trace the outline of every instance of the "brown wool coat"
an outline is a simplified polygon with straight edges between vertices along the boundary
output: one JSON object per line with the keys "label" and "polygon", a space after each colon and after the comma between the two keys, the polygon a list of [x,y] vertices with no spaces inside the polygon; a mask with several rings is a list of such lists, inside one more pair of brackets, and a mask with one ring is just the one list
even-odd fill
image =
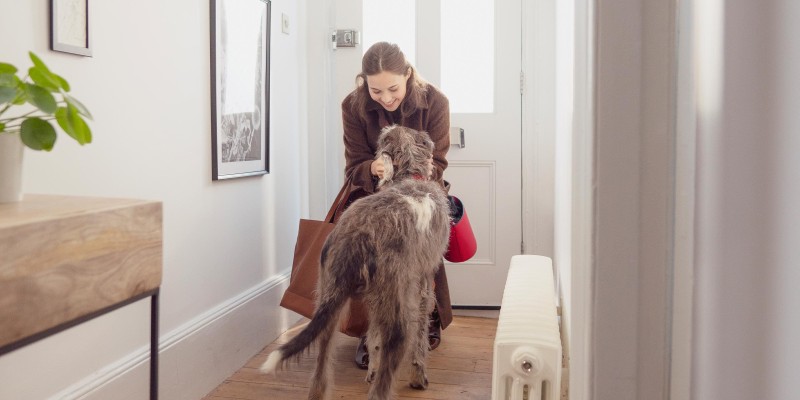
{"label": "brown wool coat", "polygon": [[[449,130],[450,124],[448,99],[433,85],[429,85],[426,95],[416,111],[405,118],[400,117],[396,120],[391,112],[386,111],[381,105],[370,99],[366,107],[366,120],[351,110],[352,93],[342,101],[342,114],[345,150],[345,176],[353,175],[353,183],[369,193],[374,193],[378,180],[371,175],[370,166],[375,157],[378,138],[383,127],[395,124],[421,131],[427,132],[434,143],[434,167],[433,178],[448,190],[450,188],[443,182],[443,172],[447,167],[446,155],[450,146]],[[448,285],[444,266],[441,265],[435,277],[435,292],[437,305],[443,330],[452,322],[452,311]]]}

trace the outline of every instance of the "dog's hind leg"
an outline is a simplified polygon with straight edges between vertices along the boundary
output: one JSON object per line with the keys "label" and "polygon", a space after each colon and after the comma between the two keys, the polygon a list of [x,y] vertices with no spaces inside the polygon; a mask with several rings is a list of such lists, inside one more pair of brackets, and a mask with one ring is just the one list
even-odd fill
{"label": "dog's hind leg", "polygon": [[428,331],[429,323],[428,319],[433,307],[434,296],[430,283],[424,277],[421,283],[422,291],[420,298],[420,303],[414,330],[414,334],[410,348],[411,356],[412,370],[410,380],[410,386],[415,389],[422,390],[426,389],[428,385],[428,381],[426,371],[426,366],[429,350]]}
{"label": "dog's hind leg", "polygon": [[318,331],[318,352],[317,364],[311,380],[309,395],[309,400],[319,400],[331,398],[331,388],[333,379],[331,365],[331,340],[338,325],[343,307],[347,305],[351,294],[356,291],[358,274],[352,272],[357,270],[359,254],[336,244],[335,230],[325,243],[320,256],[320,275],[318,291],[318,304],[309,326],[316,324]]}
{"label": "dog's hind leg", "polygon": [[322,400],[329,399],[331,394],[330,390],[333,380],[331,364],[331,349],[333,346],[332,339],[336,326],[338,322],[338,318],[331,318],[328,324],[320,334],[318,340],[318,356],[315,370],[310,382],[310,388],[308,398],[310,400]]}
{"label": "dog's hind leg", "polygon": [[[333,375],[331,366],[332,360],[331,352],[333,345],[332,339],[338,325],[343,306],[347,305],[347,297],[343,291],[342,285],[337,286],[337,282],[330,274],[330,264],[326,264],[327,268],[320,278],[320,301],[314,316],[325,321],[317,339],[318,354],[317,361],[313,375],[310,381],[309,400],[323,400],[330,399],[332,395]],[[323,256],[322,262],[326,261]]]}
{"label": "dog's hind leg", "polygon": [[[409,326],[397,320],[393,323],[386,323],[380,324],[382,343],[379,349],[375,352],[379,360],[379,363],[374,372],[374,378],[368,394],[368,400],[387,400],[391,399],[392,392],[395,374],[403,358],[407,343],[407,333],[404,328]],[[370,351],[376,347],[370,346]],[[372,357],[369,362],[372,364]]]}
{"label": "dog's hind leg", "polygon": [[370,315],[370,319],[368,331],[366,337],[366,346],[370,355],[369,358],[368,369],[365,380],[366,382],[371,383],[375,380],[376,372],[381,362],[381,355],[380,350],[383,346],[383,342],[381,334],[380,323]]}

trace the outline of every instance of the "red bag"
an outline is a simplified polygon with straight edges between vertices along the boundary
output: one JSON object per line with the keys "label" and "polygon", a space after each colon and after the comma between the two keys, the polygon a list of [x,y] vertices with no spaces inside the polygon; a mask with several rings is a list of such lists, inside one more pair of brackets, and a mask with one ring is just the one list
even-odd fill
{"label": "red bag", "polygon": [[464,207],[462,202],[456,196],[448,196],[450,202],[451,224],[450,236],[448,249],[444,257],[448,261],[456,263],[465,262],[474,256],[477,250],[477,243]]}

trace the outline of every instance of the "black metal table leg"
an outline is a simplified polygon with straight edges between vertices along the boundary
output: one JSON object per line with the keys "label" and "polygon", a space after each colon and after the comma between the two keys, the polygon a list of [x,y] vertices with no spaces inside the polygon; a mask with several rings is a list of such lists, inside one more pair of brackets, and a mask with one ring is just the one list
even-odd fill
{"label": "black metal table leg", "polygon": [[157,288],[151,297],[151,323],[150,358],[150,400],[157,400],[158,396],[158,364],[159,342],[159,291]]}
{"label": "black metal table leg", "polygon": [[158,365],[159,343],[159,299],[160,287],[150,291],[144,292],[120,302],[92,312],[34,334],[28,336],[11,343],[0,346],[0,356],[33,343],[37,341],[55,334],[130,304],[149,297],[151,298],[151,307],[150,372],[150,400],[157,400],[158,396]]}

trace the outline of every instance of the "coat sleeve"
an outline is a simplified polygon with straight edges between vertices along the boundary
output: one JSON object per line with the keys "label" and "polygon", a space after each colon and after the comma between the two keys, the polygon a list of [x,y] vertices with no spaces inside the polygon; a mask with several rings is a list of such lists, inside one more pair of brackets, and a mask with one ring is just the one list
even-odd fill
{"label": "coat sleeve", "polygon": [[376,183],[370,170],[371,164],[374,159],[374,153],[369,145],[365,123],[361,119],[359,116],[353,113],[350,104],[350,95],[342,103],[342,119],[343,123],[345,155],[345,176],[348,177],[352,176],[354,185],[358,186],[368,193],[374,193]]}
{"label": "coat sleeve", "polygon": [[443,184],[443,172],[448,167],[448,162],[446,158],[450,145],[450,137],[449,133],[450,127],[450,121],[449,100],[442,94],[435,89],[429,99],[429,115],[426,129],[431,138],[434,143],[434,149],[433,153],[434,161],[434,179]]}

